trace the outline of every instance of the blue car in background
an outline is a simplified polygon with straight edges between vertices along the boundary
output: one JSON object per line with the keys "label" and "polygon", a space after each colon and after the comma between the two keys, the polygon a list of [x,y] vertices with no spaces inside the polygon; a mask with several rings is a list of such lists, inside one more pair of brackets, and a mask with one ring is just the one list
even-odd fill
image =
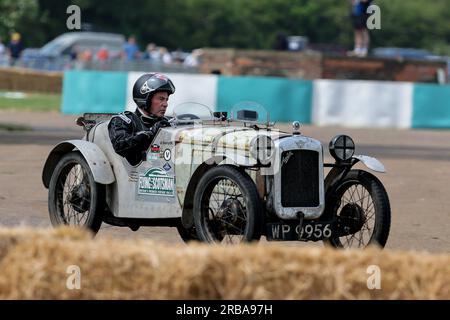
{"label": "blue car in background", "polygon": [[372,56],[380,58],[408,59],[417,60],[440,61],[447,61],[447,81],[450,81],[450,57],[440,56],[434,54],[424,49],[410,48],[386,47],[380,47],[372,50]]}
{"label": "blue car in background", "polygon": [[69,32],[61,35],[49,42],[41,48],[29,48],[24,50],[19,64],[23,67],[37,69],[41,70],[58,71],[64,70],[69,63],[76,57],[76,54],[85,50],[89,50],[93,56],[102,48],[107,49],[111,57],[118,57],[125,43],[125,36],[118,34],[95,32]]}

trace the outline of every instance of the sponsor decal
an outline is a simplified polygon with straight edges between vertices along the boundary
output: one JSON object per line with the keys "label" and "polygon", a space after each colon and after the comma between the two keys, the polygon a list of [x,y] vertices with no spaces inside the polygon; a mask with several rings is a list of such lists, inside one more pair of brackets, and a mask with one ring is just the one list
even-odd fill
{"label": "sponsor decal", "polygon": [[169,171],[171,170],[171,167],[169,163],[165,163],[164,167],[163,165],[164,170]]}
{"label": "sponsor decal", "polygon": [[159,73],[155,73],[157,74],[154,74],[154,77],[164,81],[168,81],[168,78],[164,75]]}
{"label": "sponsor decal", "polygon": [[140,91],[140,93],[143,94],[143,95],[148,93],[152,91],[151,90],[148,85],[147,82],[147,81],[141,86]]}
{"label": "sponsor decal", "polygon": [[156,160],[158,159],[158,155],[157,153],[153,153],[149,152],[147,155],[147,160],[153,160],[151,161]]}
{"label": "sponsor decal", "polygon": [[139,176],[138,189],[138,194],[145,195],[173,196],[174,196],[175,184],[175,180],[173,176],[169,176],[167,172],[162,168],[151,168],[143,175]]}
{"label": "sponsor decal", "polygon": [[169,140],[165,141],[161,141],[161,143],[160,141],[161,145],[167,145],[172,146],[176,143],[175,142],[174,140]]}
{"label": "sponsor decal", "polygon": [[151,151],[152,153],[156,153],[160,152],[160,146],[156,144],[153,144],[151,147]]}
{"label": "sponsor decal", "polygon": [[171,150],[169,149],[165,149],[164,154],[164,158],[167,162],[168,161],[171,159]]}
{"label": "sponsor decal", "polygon": [[131,122],[131,119],[127,117],[124,113],[121,113],[117,115],[119,117],[123,120],[128,124],[132,123]]}

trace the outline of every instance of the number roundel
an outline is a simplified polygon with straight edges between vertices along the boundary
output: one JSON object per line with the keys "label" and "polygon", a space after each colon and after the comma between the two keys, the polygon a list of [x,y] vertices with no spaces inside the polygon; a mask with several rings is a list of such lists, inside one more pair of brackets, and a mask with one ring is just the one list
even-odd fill
{"label": "number roundel", "polygon": [[171,159],[171,153],[170,149],[165,149],[164,154],[164,158],[167,162],[168,161]]}

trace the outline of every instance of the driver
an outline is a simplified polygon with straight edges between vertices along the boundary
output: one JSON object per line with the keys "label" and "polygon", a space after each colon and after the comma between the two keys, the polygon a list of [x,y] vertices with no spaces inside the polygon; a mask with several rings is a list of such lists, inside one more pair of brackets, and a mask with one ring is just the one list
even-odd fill
{"label": "driver", "polygon": [[160,128],[171,126],[168,119],[164,117],[168,104],[169,95],[175,93],[175,88],[171,80],[164,75],[157,73],[149,73],[141,76],[135,83],[133,87],[133,99],[137,106],[135,112],[126,111],[112,118],[108,125],[109,135],[115,152],[121,156],[126,158],[131,165],[136,165],[142,160],[142,153],[147,150]]}

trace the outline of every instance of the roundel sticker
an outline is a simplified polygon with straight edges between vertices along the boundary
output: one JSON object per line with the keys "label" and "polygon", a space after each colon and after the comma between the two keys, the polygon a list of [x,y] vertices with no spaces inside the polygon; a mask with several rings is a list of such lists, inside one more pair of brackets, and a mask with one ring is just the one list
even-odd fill
{"label": "roundel sticker", "polygon": [[165,149],[164,154],[164,158],[167,162],[168,161],[171,159],[171,153],[170,149]]}

